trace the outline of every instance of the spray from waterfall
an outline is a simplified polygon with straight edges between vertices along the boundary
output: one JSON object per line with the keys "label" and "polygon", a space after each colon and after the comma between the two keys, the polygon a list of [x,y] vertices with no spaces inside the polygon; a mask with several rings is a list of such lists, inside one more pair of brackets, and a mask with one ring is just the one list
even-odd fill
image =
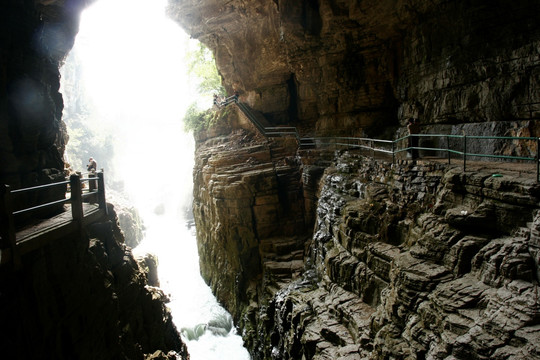
{"label": "spray from waterfall", "polygon": [[[188,106],[196,100],[195,86],[186,73],[185,52],[197,44],[165,15],[166,0],[151,1],[135,0],[99,0],[84,12],[74,48],[64,67],[62,89],[66,105],[64,115],[68,126],[78,124],[79,128],[73,128],[67,151],[75,171],[85,160],[81,154],[92,154],[109,177],[109,185],[126,193],[139,212],[145,224],[145,238],[135,250],[135,254],[154,253],[158,258],[158,269],[161,286],[171,300],[169,304],[175,324],[181,332],[193,360],[231,359],[236,360],[250,359],[242,344],[242,339],[236,333],[231,317],[218,303],[200,276],[194,228],[189,225],[189,212],[192,196],[192,176],[194,149],[193,135],[184,133],[182,119]],[[86,131],[100,141],[88,141]],[[80,150],[83,145],[93,148]],[[81,124],[86,124],[85,132]],[[100,152],[101,159],[95,153]]]}

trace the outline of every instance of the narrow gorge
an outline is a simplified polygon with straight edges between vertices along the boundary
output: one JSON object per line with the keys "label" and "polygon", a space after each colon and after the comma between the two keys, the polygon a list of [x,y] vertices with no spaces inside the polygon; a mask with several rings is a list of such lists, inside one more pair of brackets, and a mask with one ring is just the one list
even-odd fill
{"label": "narrow gorge", "polygon": [[[268,127],[294,126],[301,138],[349,137],[394,140],[406,135],[408,119],[420,121],[421,133],[476,137],[467,150],[474,154],[490,153],[504,156],[499,162],[477,157],[466,164],[456,156],[451,163],[431,149],[451,142],[420,137],[421,157],[414,161],[403,152],[394,157],[343,146],[300,146],[297,136],[266,137],[236,104],[211,110],[217,120],[212,127],[196,132],[193,205],[201,275],[221,304],[230,312],[253,359],[540,359],[540,314],[538,295],[540,251],[540,188],[537,177],[540,104],[540,2],[533,0],[468,1],[420,0],[254,0],[168,0],[167,13],[192,37],[212,50],[224,88]],[[188,351],[171,319],[164,292],[150,285],[144,263],[136,261],[124,241],[113,205],[108,204],[109,217],[86,227],[78,236],[64,238],[23,256],[22,269],[0,261],[0,292],[3,356],[15,359],[189,359]],[[14,189],[63,181],[66,135],[59,69],[73,46],[81,13],[93,0],[6,0],[0,6],[0,144],[0,180]],[[5,217],[2,213],[1,255],[9,250]],[[531,162],[505,161],[511,156],[535,159]],[[47,199],[24,198],[25,206]],[[48,200],[58,200],[59,193],[46,193]],[[527,140],[508,140],[503,137],[523,137]]]}

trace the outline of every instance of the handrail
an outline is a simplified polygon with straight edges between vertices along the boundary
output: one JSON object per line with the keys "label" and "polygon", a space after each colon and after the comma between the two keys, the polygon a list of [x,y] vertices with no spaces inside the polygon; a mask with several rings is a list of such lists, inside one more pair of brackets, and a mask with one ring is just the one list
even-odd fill
{"label": "handrail", "polygon": [[[16,234],[14,217],[26,213],[60,204],[71,203],[72,211],[72,220],[77,221],[80,229],[82,229],[82,221],[84,216],[82,203],[84,198],[91,196],[95,196],[99,209],[103,209],[106,215],[107,211],[103,170],[95,173],[89,173],[94,177],[82,178],[76,174],[71,175],[69,181],[63,181],[47,184],[12,190],[8,184],[0,188],[0,222],[2,225],[0,228],[0,238],[4,239],[0,247],[4,249],[10,248],[14,265],[16,267],[21,266],[20,257],[17,250]],[[57,200],[17,210],[13,210],[13,201],[12,197],[31,191],[37,191],[53,187],[70,184],[71,197]],[[89,189],[84,193],[81,184],[84,180],[90,183]]]}
{"label": "handrail", "polygon": [[[286,126],[281,127],[277,126],[265,127],[256,119],[256,117],[246,105],[238,101],[238,97],[236,94],[225,99],[226,100],[220,103],[224,106],[234,103],[248,118],[265,137],[274,136],[294,136],[298,141],[299,148],[308,146],[329,145],[357,148],[369,150],[373,153],[378,152],[391,155],[394,164],[396,155],[405,151],[417,150],[446,152],[449,164],[451,161],[451,154],[462,156],[463,162],[463,171],[466,171],[466,165],[467,157],[475,157],[527,161],[535,161],[537,170],[536,173],[536,181],[540,183],[540,137],[534,137],[487,136],[473,135],[443,134],[411,134],[392,140],[368,138],[344,137],[301,137],[296,127]],[[505,155],[495,154],[484,154],[467,152],[467,140],[510,140],[535,141],[537,148],[535,157]],[[399,142],[406,141],[414,137],[446,138],[446,148],[432,147],[410,146],[399,148]],[[450,148],[450,139],[458,139],[462,140],[462,151]],[[391,150],[376,147],[375,144],[386,144],[391,146]],[[368,146],[360,144],[361,141],[371,143]],[[358,142],[358,144],[351,144],[351,142]],[[346,143],[337,141],[347,141]],[[330,140],[334,142],[326,142]]]}
{"label": "handrail", "polygon": [[15,211],[12,212],[13,215],[16,215],[28,212],[39,209],[45,208],[50,206],[68,202],[71,199],[59,199],[61,200],[54,201],[44,204],[38,205],[33,207],[27,208],[21,210]]}
{"label": "handrail", "polygon": [[53,187],[53,186],[69,184],[69,181],[64,181],[60,182],[56,182],[48,184],[41,185],[25,188],[11,190],[11,193],[18,193],[41,189],[46,188]]}

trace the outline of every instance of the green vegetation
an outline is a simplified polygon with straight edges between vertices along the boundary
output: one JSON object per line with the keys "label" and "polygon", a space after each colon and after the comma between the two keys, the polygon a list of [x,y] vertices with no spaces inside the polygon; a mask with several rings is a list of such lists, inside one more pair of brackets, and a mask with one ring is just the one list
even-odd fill
{"label": "green vegetation", "polygon": [[199,43],[196,49],[188,52],[186,56],[187,58],[188,69],[189,73],[197,78],[199,82],[198,91],[200,95],[211,95],[215,94],[220,95],[225,95],[225,90],[221,83],[221,78],[217,70],[214,57],[211,51],[201,43]]}
{"label": "green vegetation", "polygon": [[216,125],[222,121],[222,119],[227,119],[230,113],[229,108],[226,108],[218,112],[211,108],[205,110],[201,110],[198,108],[196,103],[192,103],[187,110],[183,120],[186,131],[192,131],[196,132],[203,131],[211,127]]}
{"label": "green vegetation", "polygon": [[199,110],[197,103],[192,103],[187,110],[183,119],[184,125],[186,131],[191,131],[198,132],[207,129],[215,123],[214,118],[214,113],[211,109],[203,110]]}
{"label": "green vegetation", "polygon": [[[207,97],[209,106],[211,104],[210,100],[213,95],[224,96],[226,92],[221,83],[221,78],[217,70],[214,57],[210,50],[201,43],[199,43],[196,49],[187,53],[187,59],[189,74],[197,79],[198,83],[198,93],[200,97]],[[183,119],[185,130],[198,132],[207,129],[218,121],[215,112],[211,109],[202,109],[196,101],[189,106]]]}

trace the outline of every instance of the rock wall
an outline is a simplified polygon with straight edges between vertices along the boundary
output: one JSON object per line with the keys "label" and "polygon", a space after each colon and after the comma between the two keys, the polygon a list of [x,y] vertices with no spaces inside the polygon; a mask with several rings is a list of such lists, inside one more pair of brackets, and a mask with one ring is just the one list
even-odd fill
{"label": "rock wall", "polygon": [[[320,190],[316,185],[328,163],[328,153],[299,151],[288,164],[298,180],[303,204],[288,216],[303,218],[304,226],[293,239],[285,232],[281,215],[291,199],[280,198],[273,168],[283,160],[266,149],[273,141],[241,142],[252,135],[222,132],[199,143],[195,173],[195,205],[203,276],[240,325],[246,344],[255,359],[417,358],[443,359],[538,358],[538,311],[537,300],[538,246],[536,242],[538,187],[532,180],[505,174],[500,178],[481,171],[465,172],[441,164],[377,163],[356,154],[344,154],[325,172]],[[538,1],[385,1],[293,0],[222,1],[169,0],[169,13],[194,37],[211,47],[227,90],[239,90],[241,100],[262,113],[269,123],[295,125],[301,134],[369,136],[395,138],[403,135],[407,118],[419,118],[424,133],[512,136],[538,136],[538,112],[540,28],[537,18],[540,8]],[[529,156],[537,151],[535,144],[506,146],[493,140],[471,149]],[[265,166],[250,162],[249,151],[264,155]],[[255,230],[265,225],[276,230],[268,240]],[[260,204],[270,210],[265,218],[253,215]],[[263,203],[258,194],[278,202]]]}
{"label": "rock wall", "polygon": [[538,247],[537,240],[539,187],[534,180],[534,175],[493,177],[491,173],[474,172],[462,173],[461,169],[439,164],[389,164],[345,152],[326,172],[322,183],[314,237],[310,246],[306,276],[279,291],[260,317],[259,331],[265,335],[264,353],[255,358],[290,359],[305,358],[328,359],[344,358],[351,359],[425,358],[436,359],[527,359],[538,358],[539,312],[537,300]]}
{"label": "rock wall", "polygon": [[224,115],[221,125],[204,134],[199,134],[196,144],[196,163],[194,171],[194,202],[193,209],[196,225],[201,274],[218,298],[238,322],[249,304],[258,301],[259,289],[263,268],[275,264],[265,261],[271,254],[277,256],[274,251],[276,246],[288,257],[287,268],[281,270],[287,273],[298,272],[302,264],[303,235],[306,229],[303,208],[302,187],[300,183],[301,174],[295,158],[296,142],[292,139],[273,142],[245,129],[232,130],[230,124],[238,123],[239,111],[223,111]]}
{"label": "rock wall", "polygon": [[[300,128],[302,133],[392,136],[394,130],[406,124],[407,117],[417,117],[426,127],[426,131],[461,132],[460,124],[477,124],[478,132],[504,134],[520,133],[537,136],[539,73],[540,26],[537,20],[540,5],[535,0],[468,1],[422,0],[384,1],[294,0],[220,1],[170,0],[169,13],[193,36],[213,50],[218,68],[229,91],[239,90],[242,100],[264,113],[271,122],[294,124]],[[495,129],[493,123],[501,123]]]}
{"label": "rock wall", "polygon": [[22,257],[22,269],[15,271],[4,265],[0,270],[0,313],[2,357],[13,359],[143,359],[156,352],[176,354],[183,359],[189,359],[186,347],[172,321],[171,314],[165,305],[167,298],[159,288],[150,286],[146,269],[140,269],[129,248],[125,246],[113,207],[109,206],[110,218],[106,221],[89,225],[82,237],[72,236],[60,239]]}
{"label": "rock wall", "polygon": [[[539,250],[537,235],[540,188],[530,167],[512,170],[499,168],[497,178],[472,164],[465,174],[460,166],[439,163],[402,161],[395,164],[349,152],[340,153],[322,175],[321,187],[312,195],[308,183],[319,178],[316,164],[305,151],[298,153],[296,164],[304,190],[300,195],[307,207],[314,197],[318,199],[313,237],[309,227],[296,227],[298,233],[292,238],[280,217],[287,202],[263,202],[262,199],[279,199],[274,171],[265,170],[284,161],[279,155],[269,155],[266,149],[273,142],[249,141],[255,136],[243,130],[232,135],[215,134],[198,144],[195,174],[195,212],[203,277],[210,283],[217,297],[233,314],[254,359],[386,359],[390,358],[521,359],[538,358],[539,320],[540,313],[537,302]],[[273,232],[259,234],[256,229],[265,228],[270,221]],[[297,215],[304,213],[304,223],[309,224],[309,215],[297,208]],[[259,208],[270,217],[256,217]]]}
{"label": "rock wall", "polygon": [[62,158],[67,138],[65,127],[61,119],[63,106],[62,96],[59,92],[60,84],[59,68],[65,56],[71,48],[78,29],[79,14],[85,6],[92,2],[88,0],[60,1],[29,1],[7,0],[0,5],[0,97],[0,176],[0,183],[5,183],[17,187],[22,187],[51,182],[63,176],[64,163]]}

